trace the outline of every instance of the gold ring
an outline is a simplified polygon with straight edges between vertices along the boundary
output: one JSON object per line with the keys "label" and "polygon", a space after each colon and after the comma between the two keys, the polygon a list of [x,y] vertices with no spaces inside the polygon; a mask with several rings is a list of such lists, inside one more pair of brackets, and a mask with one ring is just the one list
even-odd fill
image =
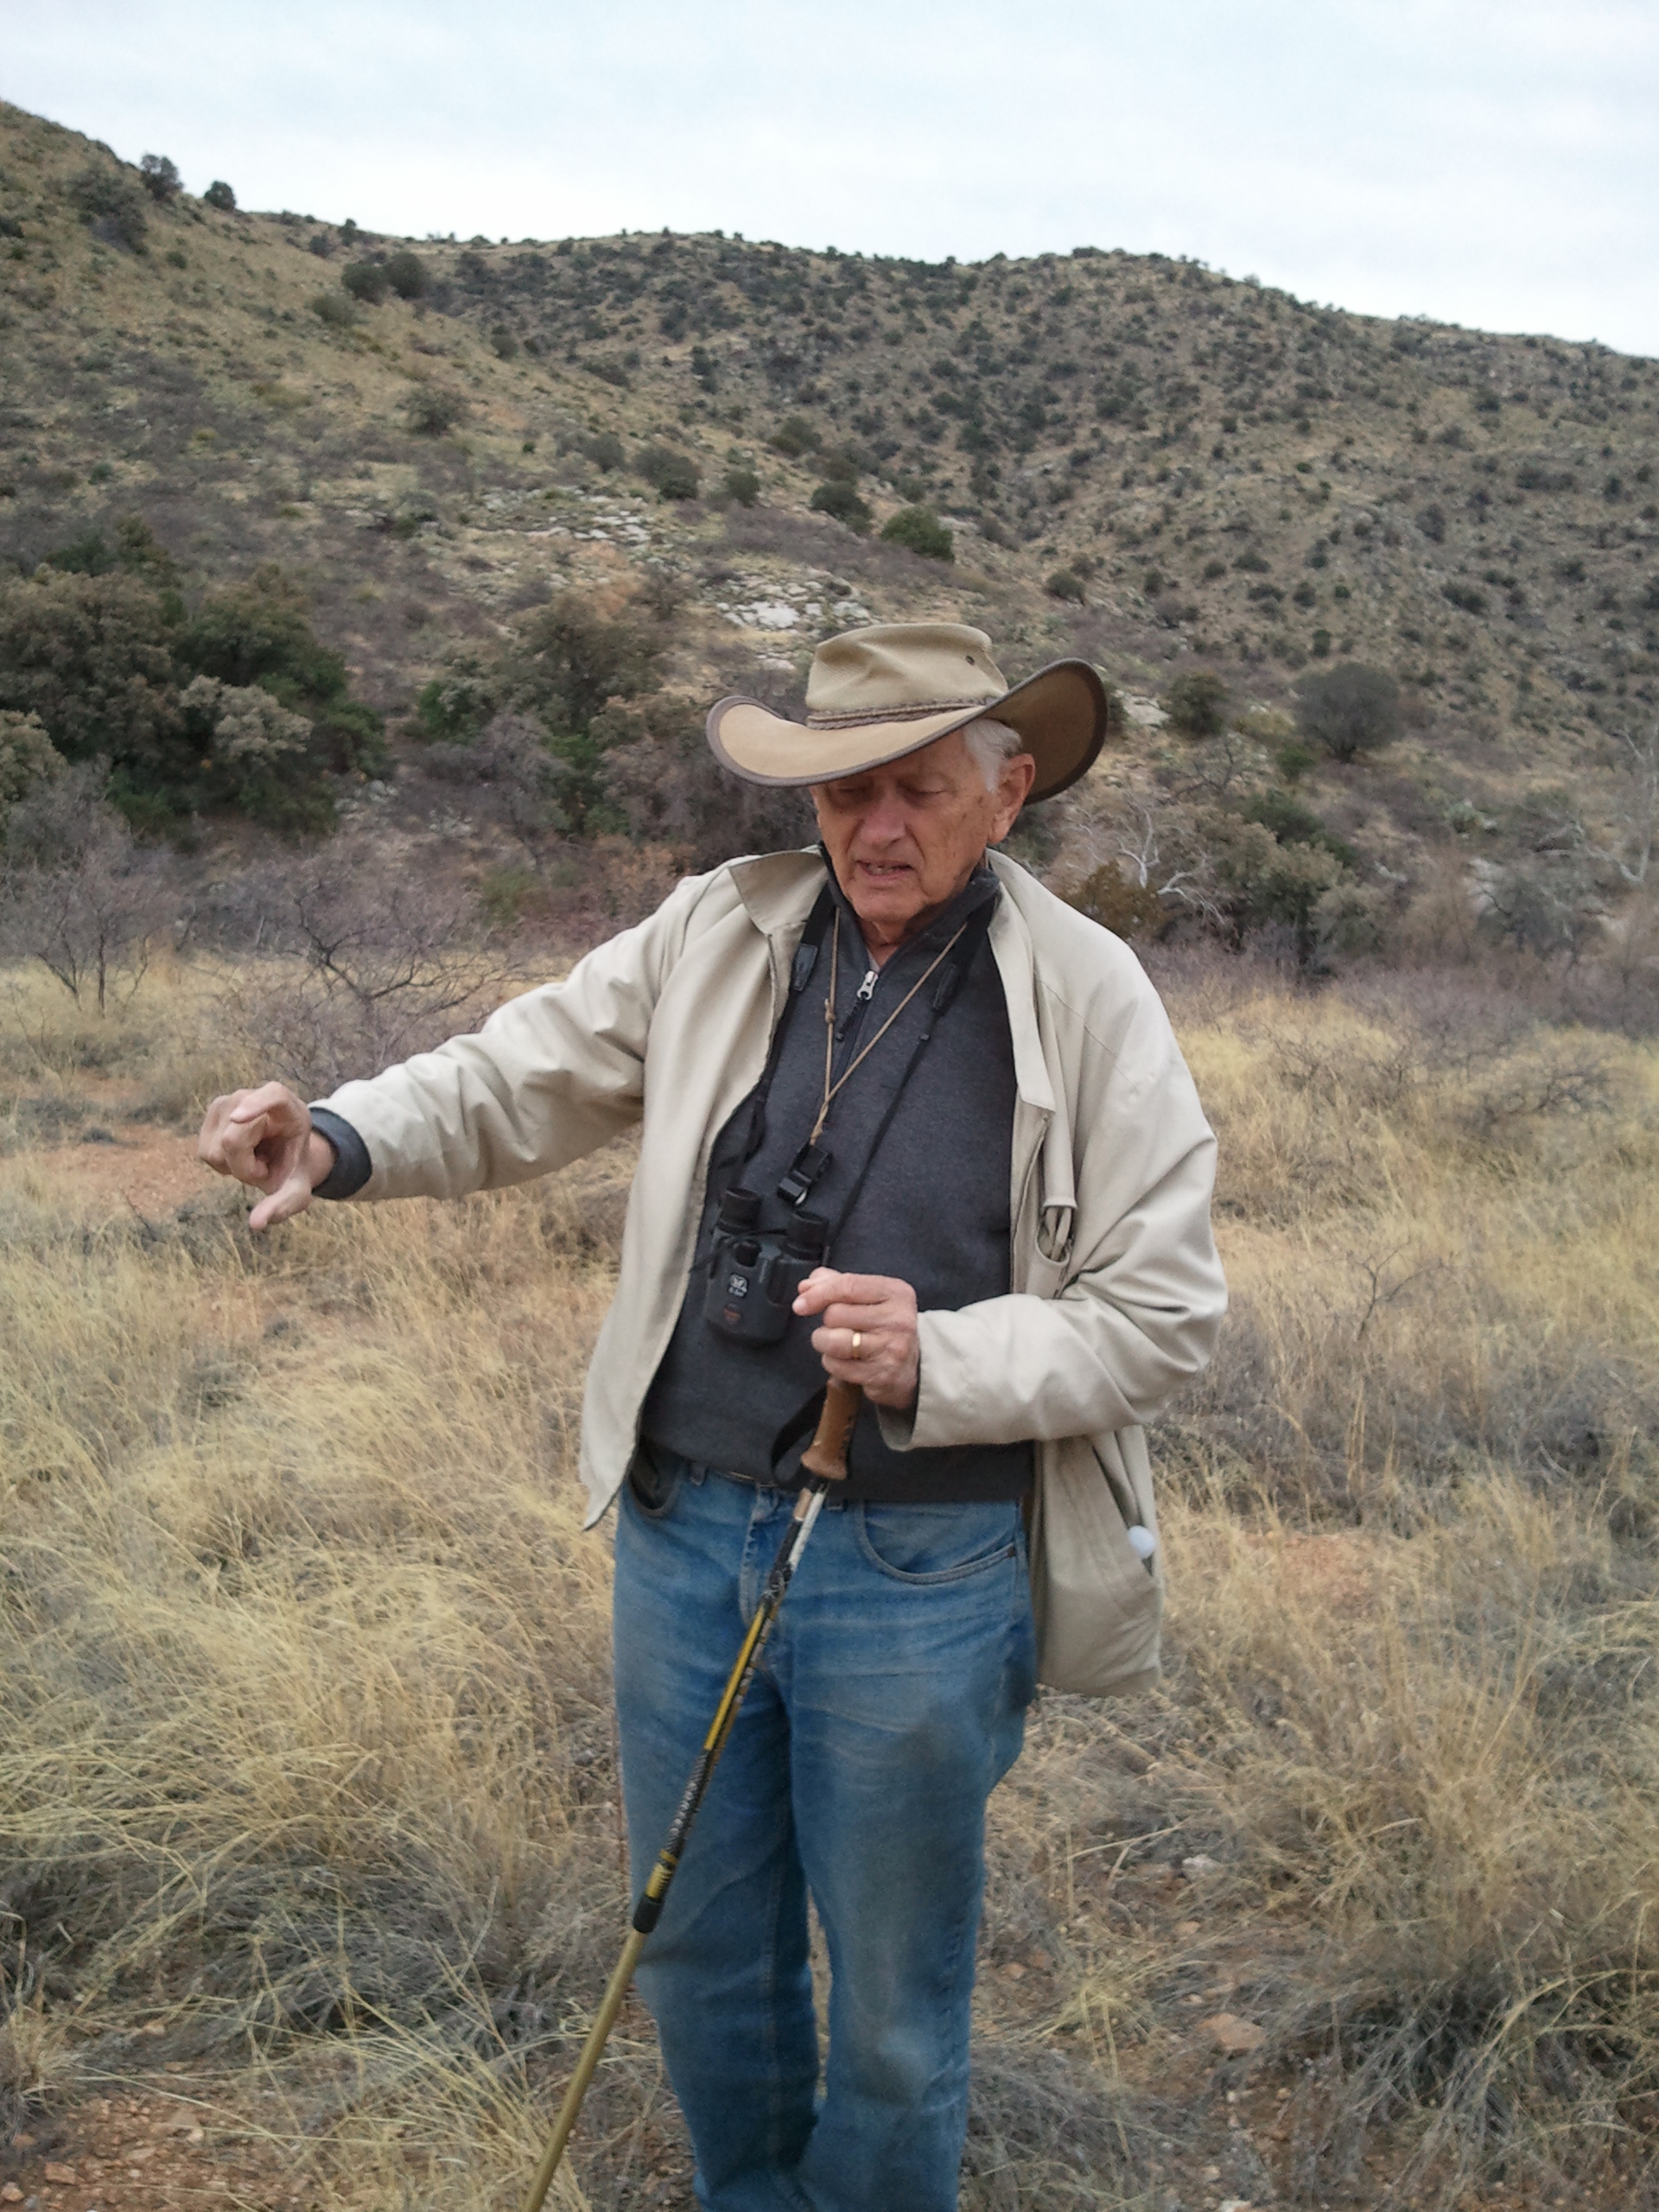
{"label": "gold ring", "polygon": [[851,1357],[855,1359],[861,1357],[861,1333],[855,1330],[852,1333],[852,1340]]}

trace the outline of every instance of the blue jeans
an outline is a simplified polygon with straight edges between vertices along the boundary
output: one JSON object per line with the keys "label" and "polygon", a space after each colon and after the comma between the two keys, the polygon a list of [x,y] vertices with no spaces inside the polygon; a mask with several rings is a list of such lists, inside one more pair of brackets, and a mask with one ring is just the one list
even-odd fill
{"label": "blue jeans", "polygon": [[[982,1878],[986,1796],[1018,1756],[1035,1674],[1021,1511],[1016,1504],[893,1506],[832,1503],[820,1516],[709,1793],[639,1977],[694,2145],[698,2203],[721,2212],[954,2212],[967,2110],[969,2011]],[[648,1512],[626,1487],[619,1507],[615,1584],[615,1664],[626,1808],[636,1880],[643,1878],[666,1832],[791,1509],[793,1497],[671,1460],[660,1509]],[[826,1936],[830,1970],[829,2050],[823,2096],[809,1959],[808,1889]]]}

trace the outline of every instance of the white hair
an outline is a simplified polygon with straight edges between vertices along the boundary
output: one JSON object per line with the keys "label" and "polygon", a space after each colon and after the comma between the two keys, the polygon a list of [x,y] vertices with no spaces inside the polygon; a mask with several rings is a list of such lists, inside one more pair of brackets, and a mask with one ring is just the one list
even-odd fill
{"label": "white hair", "polygon": [[963,727],[960,732],[969,752],[982,772],[988,791],[995,793],[999,790],[1003,769],[1011,760],[1027,750],[1024,739],[1012,728],[990,717],[979,717]]}

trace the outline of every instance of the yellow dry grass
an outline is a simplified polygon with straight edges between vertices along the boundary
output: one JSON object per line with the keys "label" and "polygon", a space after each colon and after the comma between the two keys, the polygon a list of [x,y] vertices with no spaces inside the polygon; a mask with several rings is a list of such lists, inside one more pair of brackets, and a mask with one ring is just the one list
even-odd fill
{"label": "yellow dry grass", "polygon": [[[1306,998],[1212,975],[1174,981],[1177,1019],[1224,1145],[1220,1221],[1236,1304],[1216,1376],[1165,1425],[1166,1525],[1173,1592],[1166,1683],[1109,1712],[1046,1696],[994,1815],[976,2114],[963,2202],[980,2208],[1207,2204],[1221,2196],[1473,2202],[1495,2172],[1622,2205],[1649,2195],[1656,2033],[1653,1414],[1659,1297],[1654,1059],[1647,1051],[1415,995]],[[221,980],[187,969],[156,975],[101,1030],[31,977],[13,976],[0,1058],[11,1135],[0,1166],[0,1816],[7,1923],[0,2078],[14,2098],[49,2102],[168,2060],[232,2123],[305,2148],[324,2199],[463,2211],[513,2202],[623,1919],[607,1681],[607,1541],[581,1535],[573,1464],[582,1370],[609,1288],[626,1157],[606,1157],[543,1186],[458,1206],[316,1211],[259,1244],[218,1185],[161,1224],[85,1200],[76,1160],[23,1107],[102,1084],[174,1114],[253,1065],[219,1018]],[[596,2089],[565,2202],[607,2207],[684,2202],[683,2151],[645,2018],[631,2009]],[[1224,2012],[1262,2031],[1252,2053],[1224,2058],[1196,2023]]]}

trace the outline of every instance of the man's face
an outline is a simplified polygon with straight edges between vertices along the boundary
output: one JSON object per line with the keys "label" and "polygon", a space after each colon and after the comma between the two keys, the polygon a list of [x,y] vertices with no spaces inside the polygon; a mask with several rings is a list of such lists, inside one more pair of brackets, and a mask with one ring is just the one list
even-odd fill
{"label": "man's face", "polygon": [[1034,779],[1035,765],[1030,755],[1020,754],[1004,765],[996,791],[991,791],[958,730],[888,766],[811,787],[819,829],[837,877],[862,926],[871,951],[886,951],[950,901],[965,884],[988,845],[1000,842],[1010,830]]}

